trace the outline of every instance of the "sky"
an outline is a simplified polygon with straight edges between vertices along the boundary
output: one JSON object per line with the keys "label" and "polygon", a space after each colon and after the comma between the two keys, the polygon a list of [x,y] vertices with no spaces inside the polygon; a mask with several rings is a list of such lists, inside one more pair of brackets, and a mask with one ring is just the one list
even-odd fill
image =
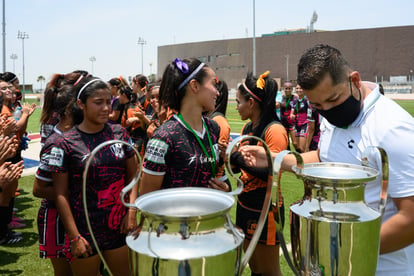
{"label": "sky", "polygon": [[[313,25],[315,29],[328,31],[414,25],[414,0],[396,0],[392,1],[376,0],[350,0],[344,1],[322,0],[291,0],[287,1],[255,0],[208,0],[204,1],[190,0],[175,1],[167,0],[120,0],[116,1],[102,0],[5,0],[6,70],[15,73],[23,83],[23,43],[24,49],[25,84],[33,84],[34,89],[44,88],[45,83],[37,82],[38,76],[44,76],[47,82],[54,73],[65,73],[80,69],[86,70],[105,80],[120,76],[133,76],[142,72],[146,75],[157,72],[157,47],[166,45],[204,41],[253,37],[254,28],[256,37],[281,30],[303,28],[307,27],[314,11],[318,14],[318,21]],[[25,40],[17,38],[18,31],[25,32],[29,37]],[[255,7],[255,24],[253,24],[253,2]],[[139,37],[147,43],[143,45],[138,44]],[[18,56],[14,61],[9,57],[13,54]],[[161,66],[159,76],[166,65]],[[96,61],[90,62],[91,57],[95,57]]]}

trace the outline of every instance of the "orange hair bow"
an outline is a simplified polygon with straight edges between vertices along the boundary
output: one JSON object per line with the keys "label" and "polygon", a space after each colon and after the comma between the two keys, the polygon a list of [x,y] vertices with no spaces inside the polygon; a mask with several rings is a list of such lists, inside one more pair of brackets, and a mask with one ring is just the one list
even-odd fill
{"label": "orange hair bow", "polygon": [[263,89],[265,85],[265,80],[263,79],[267,78],[270,73],[270,71],[267,71],[265,72],[259,76],[259,77],[256,82],[256,87],[260,89]]}

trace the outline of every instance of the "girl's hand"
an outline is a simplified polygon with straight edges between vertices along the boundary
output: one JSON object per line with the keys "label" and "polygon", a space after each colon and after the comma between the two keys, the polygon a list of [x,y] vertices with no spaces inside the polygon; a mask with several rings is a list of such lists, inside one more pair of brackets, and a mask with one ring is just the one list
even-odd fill
{"label": "girl's hand", "polygon": [[135,209],[130,208],[127,213],[123,218],[121,223],[120,232],[126,234],[135,229],[137,225],[137,210]]}
{"label": "girl's hand", "polygon": [[86,239],[85,239],[80,235],[79,235],[70,241],[71,245],[71,251],[73,256],[76,257],[85,257],[83,258],[89,257],[89,255],[93,254],[92,248]]}
{"label": "girl's hand", "polygon": [[213,178],[209,180],[209,185],[211,188],[226,192],[230,191],[229,190],[229,187],[227,183],[218,179],[219,178]]}
{"label": "girl's hand", "polygon": [[228,143],[226,142],[220,142],[219,140],[218,147],[220,153],[220,157],[226,162],[227,161],[225,152],[226,152],[228,145]]}

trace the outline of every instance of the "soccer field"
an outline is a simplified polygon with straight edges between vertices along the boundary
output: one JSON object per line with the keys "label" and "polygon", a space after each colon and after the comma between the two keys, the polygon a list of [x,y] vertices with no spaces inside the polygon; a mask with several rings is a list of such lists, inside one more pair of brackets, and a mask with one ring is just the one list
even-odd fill
{"label": "soccer field", "polygon": [[[15,214],[19,217],[24,218],[27,228],[19,229],[23,234],[24,240],[17,245],[0,246],[0,275],[35,275],[39,276],[44,275],[53,275],[53,270],[49,260],[43,260],[39,258],[37,227],[37,214],[40,204],[40,199],[33,197],[32,192],[32,188],[34,176],[27,176],[19,179],[19,186],[21,189],[21,195],[17,197],[15,206],[20,210]],[[284,173],[282,179],[281,186],[285,204],[285,217],[286,219],[284,231],[284,235],[288,243],[290,240],[289,219],[289,205],[303,196],[303,184],[291,173]],[[237,110],[235,110],[235,103],[229,103],[227,115],[231,128],[232,132],[240,133],[241,128],[245,122],[241,122]],[[30,133],[39,133],[39,122],[41,110],[37,109],[30,119],[28,129]],[[414,115],[414,101],[396,101],[412,115]],[[281,266],[283,275],[293,275],[283,257],[281,257]],[[243,275],[251,275],[248,268],[244,271]],[[234,212],[234,207],[231,212],[233,221],[235,221]]]}

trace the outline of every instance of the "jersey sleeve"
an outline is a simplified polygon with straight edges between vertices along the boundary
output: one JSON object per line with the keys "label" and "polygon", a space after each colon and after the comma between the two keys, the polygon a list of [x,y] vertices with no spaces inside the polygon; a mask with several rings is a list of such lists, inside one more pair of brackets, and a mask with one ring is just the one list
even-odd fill
{"label": "jersey sleeve", "polygon": [[155,175],[165,175],[167,168],[167,164],[166,157],[168,153],[169,148],[169,144],[165,140],[158,137],[154,137],[148,141],[146,150],[144,163],[143,166],[144,172]]}
{"label": "jersey sleeve", "polygon": [[56,136],[52,135],[47,139],[46,139],[44,144],[40,152],[40,160],[38,168],[36,172],[35,177],[41,180],[48,182],[52,182],[52,178],[51,173],[48,166],[50,157],[50,153],[53,146],[53,142],[55,137]]}
{"label": "jersey sleeve", "polygon": [[221,116],[216,116],[212,119],[215,121],[216,121],[220,128],[219,141],[220,142],[229,142],[230,134],[230,127],[225,117]]}
{"label": "jersey sleeve", "polygon": [[264,139],[269,148],[271,152],[279,152],[284,150],[287,149],[288,144],[288,140],[287,133],[283,125],[276,123],[278,124],[273,124],[266,130]]}
{"label": "jersey sleeve", "polygon": [[68,171],[68,165],[69,153],[70,151],[68,146],[65,140],[61,137],[56,137],[55,142],[50,144],[50,150],[47,163],[47,167],[46,165],[44,169],[52,173],[64,173]]}

